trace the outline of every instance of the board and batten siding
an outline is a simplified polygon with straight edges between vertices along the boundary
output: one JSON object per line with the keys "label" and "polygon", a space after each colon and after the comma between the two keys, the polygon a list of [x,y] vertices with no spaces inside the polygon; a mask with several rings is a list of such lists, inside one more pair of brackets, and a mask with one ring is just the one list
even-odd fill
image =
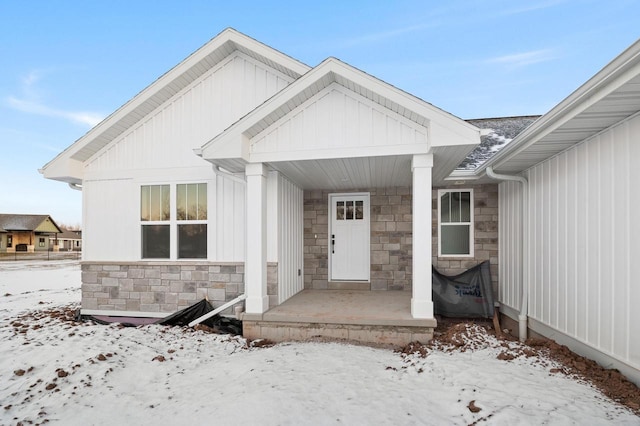
{"label": "board and batten siding", "polygon": [[279,180],[279,219],[280,225],[278,278],[279,288],[278,295],[280,304],[300,291],[304,288],[303,259],[303,190],[282,176]]}
{"label": "board and batten siding", "polygon": [[245,236],[246,206],[246,185],[244,181],[233,177],[229,177],[219,174],[216,178],[216,183],[215,210],[215,218],[209,218],[209,223],[215,223],[215,250],[208,254],[210,260],[232,262],[245,261],[245,249],[246,245]]}
{"label": "board and batten siding", "polygon": [[332,151],[344,147],[374,147],[386,145],[392,140],[398,145],[427,145],[427,129],[393,112],[382,106],[352,92],[334,83],[289,113],[290,118],[278,121],[251,139],[251,153],[279,153],[286,156],[287,153],[306,151]]}
{"label": "board and batten siding", "polygon": [[200,147],[247,113],[291,83],[291,78],[241,53],[237,52],[221,62],[145,117],[140,117],[138,124],[125,132],[86,162],[84,170],[84,257],[90,261],[140,261],[140,185],[207,182],[209,186],[209,216],[208,261],[244,261],[245,245],[244,227],[245,215],[245,185],[243,180],[214,173],[211,164],[194,154],[193,149]]}
{"label": "board and batten siding", "polygon": [[[112,179],[88,179],[84,181],[83,196],[83,261],[141,261],[140,185],[168,184],[172,186],[172,197],[175,198],[174,185],[182,183],[208,183],[208,248],[207,253],[209,261],[236,262],[243,262],[245,255],[245,183],[241,179],[214,173],[210,168],[189,171],[182,169],[173,170],[173,174],[157,170],[150,176],[132,178]],[[175,216],[175,203],[172,202],[172,216]],[[176,242],[175,235],[172,239],[172,245]],[[114,209],[114,205],[120,206]]]}
{"label": "board and batten siding", "polygon": [[267,213],[268,231],[267,249],[269,262],[277,262],[278,284],[277,300],[275,304],[280,304],[304,288],[303,259],[304,224],[303,215],[303,190],[296,185],[279,172],[273,171],[268,174],[267,188],[268,194],[268,209]]}
{"label": "board and batten siding", "polygon": [[[90,180],[90,179],[83,182],[83,260],[88,261],[126,261],[138,260],[141,255],[140,245],[135,242],[140,240],[140,192],[139,185],[135,185],[133,179]],[[117,204],[121,208],[114,208]]]}
{"label": "board and batten siding", "polygon": [[[529,286],[529,317],[534,320],[634,369],[640,378],[640,312],[637,306],[640,302],[640,221],[640,115],[636,115],[560,154],[529,169],[525,174],[529,182],[528,214],[529,266],[527,271]],[[519,202],[520,190],[517,183],[500,183],[500,301],[515,310],[520,308],[518,249],[519,222],[522,216]]]}
{"label": "board and batten siding", "polygon": [[120,136],[92,158],[85,167],[92,171],[111,171],[180,166],[185,167],[207,164],[204,160],[194,154],[193,149],[199,148],[257,106],[292,82],[292,79],[241,53],[236,52],[167,101],[147,116],[141,118],[138,124]]}

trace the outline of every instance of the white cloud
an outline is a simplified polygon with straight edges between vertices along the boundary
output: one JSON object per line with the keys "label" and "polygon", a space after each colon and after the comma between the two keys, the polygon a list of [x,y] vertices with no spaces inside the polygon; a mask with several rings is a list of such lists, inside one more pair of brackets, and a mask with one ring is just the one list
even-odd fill
{"label": "white cloud", "polygon": [[525,4],[518,7],[518,6],[512,9],[508,9],[499,14],[505,16],[506,16],[536,11],[553,7],[561,4],[566,3],[566,0],[551,0],[547,1],[542,2]]}
{"label": "white cloud", "polygon": [[552,49],[543,49],[541,50],[537,50],[496,57],[486,60],[487,63],[500,64],[512,68],[517,68],[534,64],[547,61],[554,59],[554,54]]}
{"label": "white cloud", "polygon": [[86,111],[70,111],[51,107],[46,105],[42,99],[41,93],[36,86],[43,74],[43,70],[33,70],[22,78],[22,85],[21,89],[23,94],[21,97],[9,96],[5,98],[5,103],[10,107],[16,110],[31,114],[62,118],[75,123],[92,127],[98,124],[104,118],[102,114]]}
{"label": "white cloud", "polygon": [[342,45],[353,46],[376,42],[400,36],[405,34],[414,32],[422,30],[430,27],[434,25],[420,24],[422,25],[417,25],[409,26],[381,32],[369,34],[347,40]]}

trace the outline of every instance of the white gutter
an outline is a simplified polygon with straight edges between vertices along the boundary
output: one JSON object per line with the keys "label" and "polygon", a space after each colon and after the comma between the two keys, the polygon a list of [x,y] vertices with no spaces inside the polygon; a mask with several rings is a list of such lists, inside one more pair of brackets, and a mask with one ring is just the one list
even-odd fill
{"label": "white gutter", "polygon": [[68,183],[68,184],[70,188],[75,190],[82,191],[82,185],[77,184],[73,183]]}
{"label": "white gutter", "polygon": [[189,323],[187,326],[192,327],[200,323],[221,312],[237,303],[242,301],[246,299],[246,294],[243,294],[238,297],[224,304],[217,308],[198,318]]}
{"label": "white gutter", "polygon": [[528,271],[528,233],[525,231],[528,218],[528,182],[526,178],[519,176],[508,175],[495,173],[492,167],[490,166],[485,169],[487,176],[494,179],[506,181],[516,181],[522,183],[522,220],[521,224],[520,253],[521,276],[522,302],[518,318],[519,326],[519,338],[522,342],[526,341],[528,328],[527,322],[528,318],[528,296],[529,290],[527,269]]}

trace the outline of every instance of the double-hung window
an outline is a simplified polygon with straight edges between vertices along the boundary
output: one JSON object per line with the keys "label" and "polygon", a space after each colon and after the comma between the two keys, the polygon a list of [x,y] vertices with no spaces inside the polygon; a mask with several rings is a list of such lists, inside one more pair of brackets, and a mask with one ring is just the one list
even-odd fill
{"label": "double-hung window", "polygon": [[141,185],[141,227],[142,259],[198,259],[207,258],[207,183],[191,183],[190,184],[162,185]]}
{"label": "double-hung window", "polygon": [[153,259],[170,259],[170,185],[143,185],[141,189],[142,253],[142,258]]}
{"label": "double-hung window", "polygon": [[176,214],[178,225],[178,239],[177,243],[178,251],[178,258],[207,258],[207,185],[203,183],[197,184],[178,184],[176,198]]}
{"label": "double-hung window", "polygon": [[472,257],[474,245],[473,240],[473,189],[466,189],[462,190],[438,190],[438,255],[444,257]]}

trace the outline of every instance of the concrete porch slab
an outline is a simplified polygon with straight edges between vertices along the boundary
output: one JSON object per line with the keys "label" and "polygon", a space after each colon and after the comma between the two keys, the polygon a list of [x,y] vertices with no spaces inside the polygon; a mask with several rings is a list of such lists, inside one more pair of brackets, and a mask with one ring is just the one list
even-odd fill
{"label": "concrete porch slab", "polygon": [[323,337],[350,340],[367,343],[387,344],[401,346],[416,340],[425,343],[431,339],[437,323],[435,319],[415,319],[411,317],[410,309],[411,293],[404,291],[315,290],[304,290],[263,314],[242,314],[243,334],[250,339],[263,338],[278,342],[292,340],[304,340],[316,337]]}

